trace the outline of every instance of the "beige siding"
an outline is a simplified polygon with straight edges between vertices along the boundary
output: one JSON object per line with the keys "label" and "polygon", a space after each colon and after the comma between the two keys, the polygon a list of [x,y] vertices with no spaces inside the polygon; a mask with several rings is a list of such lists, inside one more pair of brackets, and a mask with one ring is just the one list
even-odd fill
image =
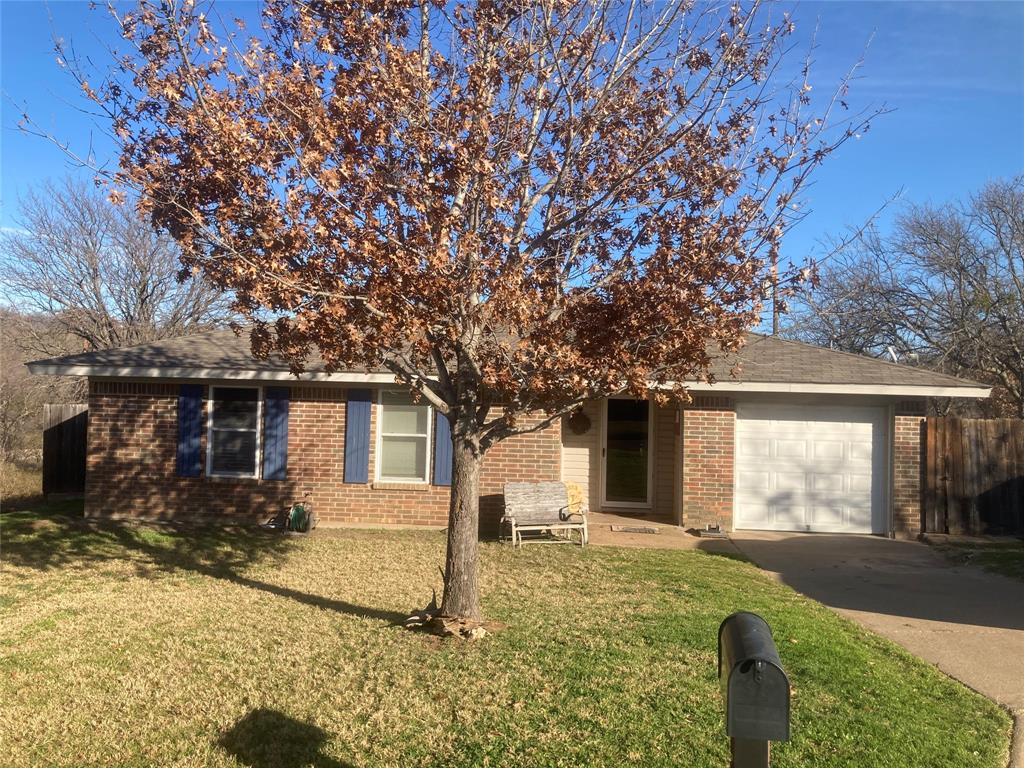
{"label": "beige siding", "polygon": [[601,401],[594,400],[585,404],[583,410],[591,422],[589,430],[581,435],[575,434],[564,418],[562,426],[562,481],[578,483],[583,489],[592,510],[600,510],[600,474],[601,446]]}
{"label": "beige siding", "polygon": [[653,485],[653,510],[655,514],[671,519],[675,517],[674,511],[675,445],[675,407],[661,407],[655,406],[654,410]]}
{"label": "beige siding", "polygon": [[[562,477],[564,481],[577,483],[585,490],[591,510],[601,510],[601,435],[603,411],[603,401],[590,401],[584,407],[584,412],[591,421],[590,429],[582,435],[575,434],[564,419],[562,426]],[[651,459],[653,463],[652,494],[652,512],[671,520],[675,519],[674,503],[675,467],[676,456],[675,411],[673,407],[655,408],[653,413]]]}

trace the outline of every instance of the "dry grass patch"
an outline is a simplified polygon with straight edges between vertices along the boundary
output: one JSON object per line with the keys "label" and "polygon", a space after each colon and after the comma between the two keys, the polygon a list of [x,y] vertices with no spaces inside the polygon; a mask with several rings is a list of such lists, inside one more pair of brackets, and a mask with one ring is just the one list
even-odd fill
{"label": "dry grass patch", "polygon": [[0,509],[10,511],[23,508],[42,499],[42,491],[41,487],[42,473],[40,468],[13,462],[0,461]]}
{"label": "dry grass patch", "polygon": [[298,539],[241,531],[146,528],[8,514],[0,523],[3,563],[0,626],[0,717],[7,725],[4,749],[11,766],[312,766],[645,765],[719,766],[727,762],[715,667],[717,622],[737,608],[759,611],[772,623],[794,684],[794,740],[775,751],[776,766],[995,766],[1003,763],[1009,722],[999,709],[889,644],[763,576],[751,565],[696,552],[536,547],[517,552],[498,544],[482,546],[484,611],[508,628],[478,643],[439,642],[395,625],[439,588],[444,539],[440,533],[349,532]]}

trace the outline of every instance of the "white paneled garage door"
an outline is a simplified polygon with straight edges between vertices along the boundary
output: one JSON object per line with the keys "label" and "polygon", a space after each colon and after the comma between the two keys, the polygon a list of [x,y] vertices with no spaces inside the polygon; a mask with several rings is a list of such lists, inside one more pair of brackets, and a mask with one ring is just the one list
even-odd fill
{"label": "white paneled garage door", "polygon": [[748,529],[864,533],[884,533],[885,527],[883,508],[884,458],[884,408],[829,406],[790,406],[771,404],[739,405],[737,410],[735,528]]}

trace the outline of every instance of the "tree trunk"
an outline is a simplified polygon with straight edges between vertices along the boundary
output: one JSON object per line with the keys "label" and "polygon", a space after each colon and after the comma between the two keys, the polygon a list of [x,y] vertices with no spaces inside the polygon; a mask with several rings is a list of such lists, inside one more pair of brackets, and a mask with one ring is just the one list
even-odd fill
{"label": "tree trunk", "polygon": [[478,441],[453,424],[452,480],[447,541],[447,550],[441,615],[480,620],[478,573],[479,503],[479,484],[482,456]]}

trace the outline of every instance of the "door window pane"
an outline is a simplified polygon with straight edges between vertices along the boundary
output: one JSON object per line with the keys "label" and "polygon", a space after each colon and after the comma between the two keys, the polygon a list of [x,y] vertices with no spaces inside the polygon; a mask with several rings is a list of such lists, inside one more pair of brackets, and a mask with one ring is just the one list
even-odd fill
{"label": "door window pane", "polygon": [[648,502],[649,420],[649,409],[647,401],[611,399],[608,403],[606,458],[606,501],[642,504]]}

